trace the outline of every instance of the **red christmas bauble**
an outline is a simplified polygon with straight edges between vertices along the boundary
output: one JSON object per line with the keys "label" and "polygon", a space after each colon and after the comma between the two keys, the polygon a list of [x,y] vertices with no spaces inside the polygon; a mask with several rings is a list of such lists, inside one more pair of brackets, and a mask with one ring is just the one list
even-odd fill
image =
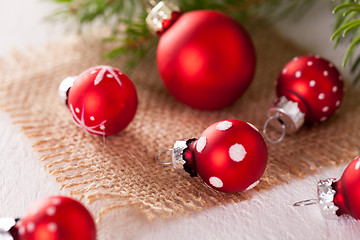
{"label": "red christmas bauble", "polygon": [[266,168],[267,162],[267,145],[256,127],[249,123],[237,120],[224,120],[211,125],[203,132],[198,140],[194,138],[176,141],[172,149],[172,162],[161,162],[159,157],[164,151],[157,156],[158,161],[163,164],[172,164],[175,169],[182,169],[189,173],[191,177],[200,176],[206,184],[215,189],[224,192],[237,192],[251,189],[257,185]]}
{"label": "red christmas bauble", "polygon": [[210,186],[218,190],[225,192],[237,192],[245,190],[252,187],[257,184],[264,172],[267,164],[267,149],[266,144],[258,130],[252,124],[237,120],[227,120],[215,123],[208,127],[201,135],[195,145],[195,155],[197,170],[202,179]]}
{"label": "red christmas bauble", "polygon": [[309,123],[314,123],[324,121],[334,114],[339,107],[343,98],[344,92],[344,87],[342,78],[338,71],[333,64],[326,60],[317,56],[303,56],[301,57],[296,57],[287,64],[283,69],[276,84],[277,94],[279,98],[285,96],[287,99],[298,103],[298,106],[301,112],[305,113],[305,121]]}
{"label": "red christmas bauble", "polygon": [[107,135],[114,134],[124,129],[132,120],[136,112],[138,102],[136,90],[130,79],[118,69],[108,66],[98,66],[85,71],[78,76],[74,82],[73,86],[69,89],[68,96],[68,106],[75,121],[82,129],[90,133],[100,135]]}
{"label": "red christmas bauble", "polygon": [[337,215],[347,214],[357,219],[360,219],[360,204],[359,206],[360,198],[360,157],[357,157],[349,164],[342,175],[340,179],[332,184],[332,188],[336,191],[333,201],[335,205],[339,208],[336,212]]}
{"label": "red christmas bauble", "polygon": [[206,110],[215,110],[230,105],[242,95],[249,86],[254,76],[256,59],[253,44],[248,34],[241,25],[231,18],[219,12],[207,10],[199,10],[183,13],[180,17],[176,16],[177,20],[170,25],[161,35],[157,50],[157,63],[159,72],[166,87],[173,96],[181,102],[194,108]]}
{"label": "red christmas bauble", "polygon": [[18,230],[18,236],[20,240],[38,240],[42,239],[51,240],[96,240],[96,226],[90,214],[84,206],[71,198],[59,196],[51,196],[33,203],[28,209],[26,216],[17,223],[16,227]]}

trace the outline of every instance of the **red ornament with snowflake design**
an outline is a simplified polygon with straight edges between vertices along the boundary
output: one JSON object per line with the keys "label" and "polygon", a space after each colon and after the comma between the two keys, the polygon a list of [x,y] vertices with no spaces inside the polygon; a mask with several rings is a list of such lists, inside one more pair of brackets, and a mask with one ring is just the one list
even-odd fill
{"label": "red ornament with snowflake design", "polygon": [[267,163],[267,149],[266,144],[258,130],[252,124],[237,120],[225,120],[213,124],[206,129],[201,135],[199,139],[188,139],[177,141],[172,149],[173,151],[171,164],[177,169],[183,169],[193,177],[199,174],[205,183],[215,189],[224,192],[239,192],[253,188],[258,182],[265,170]]}
{"label": "red ornament with snowflake design", "polygon": [[164,84],[170,93],[179,101],[194,108],[205,110],[213,110],[222,108],[231,104],[239,98],[247,89],[251,83],[255,72],[255,52],[252,41],[243,27],[230,17],[219,12],[207,10],[200,10],[188,12],[180,15],[180,8],[169,1],[160,1],[152,10],[147,18],[149,29],[161,35],[157,49],[157,61],[158,69]]}
{"label": "red ornament with snowflake design", "polygon": [[[108,66],[99,66],[86,70],[77,77],[70,78],[70,86],[66,86],[60,93],[66,92],[67,103],[74,120],[82,129],[90,133],[100,135],[107,135],[114,134],[124,129],[132,120],[136,112],[138,102],[136,90],[130,79],[118,69]],[[68,77],[62,84],[67,83]]]}
{"label": "red ornament with snowflake design", "polygon": [[[96,240],[96,227],[93,218],[85,207],[76,200],[62,196],[51,196],[37,201],[29,207],[25,216],[21,219],[16,221],[7,219],[2,219],[0,227],[0,238],[19,240],[70,240]],[[6,231],[2,232],[1,229],[6,225],[8,225]],[[12,223],[11,225],[6,223]]]}
{"label": "red ornament with snowflake design", "polygon": [[340,105],[344,95],[344,86],[342,77],[338,71],[332,63],[318,56],[303,56],[301,57],[296,57],[289,62],[282,70],[276,83],[277,98],[274,104],[269,110],[268,114],[270,118],[275,118],[279,119],[281,123],[285,125],[287,134],[295,132],[305,123],[311,124],[325,121],[336,112]]}

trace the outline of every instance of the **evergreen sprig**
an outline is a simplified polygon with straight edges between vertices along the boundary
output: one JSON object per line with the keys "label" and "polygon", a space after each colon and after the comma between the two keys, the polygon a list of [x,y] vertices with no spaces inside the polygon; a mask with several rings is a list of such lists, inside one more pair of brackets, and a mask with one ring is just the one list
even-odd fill
{"label": "evergreen sprig", "polygon": [[[132,67],[138,63],[145,55],[153,53],[156,48],[157,38],[148,31],[145,21],[147,14],[145,10],[143,0],[48,0],[58,4],[59,8],[52,16],[53,19],[58,19],[62,20],[68,18],[75,20],[78,24],[81,30],[83,26],[98,22],[110,27],[112,31],[111,35],[103,37],[104,42],[112,42],[117,46],[112,50],[106,53],[105,56],[112,59],[122,56],[126,56],[128,60],[128,66]],[[185,12],[198,9],[211,9],[223,12],[231,16],[240,22],[246,21],[250,19],[254,16],[257,18],[266,16],[267,17],[272,16],[283,17],[291,12],[303,12],[305,7],[309,7],[315,0],[199,0],[195,1],[191,0],[178,0],[178,2]]]}
{"label": "evergreen sprig", "polygon": [[344,38],[348,38],[350,41],[349,45],[344,55],[342,65],[344,68],[348,63],[352,64],[351,72],[357,72],[356,77],[355,75],[354,83],[358,83],[360,79],[360,55],[355,53],[356,48],[360,42],[360,3],[356,0],[339,0],[336,6],[332,12],[337,15],[334,27],[334,31],[331,38],[334,42],[334,46],[337,47],[340,41]]}

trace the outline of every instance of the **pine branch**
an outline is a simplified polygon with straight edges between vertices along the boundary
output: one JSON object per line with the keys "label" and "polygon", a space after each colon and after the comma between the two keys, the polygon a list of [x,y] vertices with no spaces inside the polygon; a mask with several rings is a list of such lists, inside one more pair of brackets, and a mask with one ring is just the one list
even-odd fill
{"label": "pine branch", "polygon": [[[140,0],[48,0],[56,3],[60,7],[52,16],[53,19],[61,20],[71,18],[79,24],[80,32],[83,26],[98,22],[111,28],[112,32],[110,36],[104,36],[104,42],[113,42],[118,46],[104,55],[111,59],[121,56],[127,56],[128,62],[128,67],[133,67],[145,56],[154,52],[156,48],[157,38],[148,31],[145,21],[147,14]],[[184,11],[189,11],[199,9],[211,9],[223,12],[231,16],[240,22],[248,21],[252,16],[269,17],[277,16],[282,17],[296,10],[300,12],[304,11],[315,0],[200,0],[196,1],[190,0],[177,0]]]}
{"label": "pine branch", "polygon": [[342,66],[345,67],[348,63],[352,64],[351,72],[357,72],[354,80],[354,84],[358,83],[360,79],[360,56],[359,54],[354,58],[356,49],[360,42],[360,3],[356,0],[338,0],[336,6],[333,11],[334,14],[338,14],[335,23],[334,30],[333,34],[331,38],[334,42],[334,47],[336,48],[343,38],[347,38],[350,42],[346,52],[345,53],[343,59]]}

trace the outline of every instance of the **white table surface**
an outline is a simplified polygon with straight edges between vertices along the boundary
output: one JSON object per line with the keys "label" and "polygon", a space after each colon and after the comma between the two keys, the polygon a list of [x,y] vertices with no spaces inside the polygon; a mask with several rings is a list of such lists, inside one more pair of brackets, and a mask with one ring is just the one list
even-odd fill
{"label": "white table surface", "polygon": [[[296,201],[316,197],[316,185],[318,180],[333,177],[339,178],[347,165],[342,165],[337,167],[322,169],[319,173],[300,180],[292,180],[289,184],[274,187],[269,190],[259,192],[253,191],[252,199],[238,203],[225,205],[216,207],[186,216],[176,218],[165,221],[161,219],[150,222],[141,214],[131,209],[123,209],[105,215],[103,220],[98,226],[98,233],[99,239],[360,239],[360,222],[341,217],[336,220],[330,220],[324,219],[316,205],[305,207],[296,208],[291,205]],[[29,204],[37,199],[53,194],[67,194],[66,190],[59,191],[60,184],[56,183],[55,178],[48,175],[32,150],[31,143],[20,130],[19,126],[13,124],[9,116],[0,110],[0,217],[15,216],[22,216]],[[38,0],[15,0],[2,2],[0,10],[0,56],[4,56],[14,49],[24,50],[30,47],[41,47],[44,43],[60,37],[64,34],[64,27],[47,23],[42,19],[50,13],[54,6],[49,2]],[[346,46],[333,50],[332,44],[329,40],[334,19],[327,0],[320,0],[297,22],[288,20],[276,23],[276,27],[285,37],[306,48],[309,52],[316,53],[332,61],[339,67]],[[349,70],[345,69],[341,72],[346,78],[350,78]],[[93,211],[94,206],[88,208]]]}

